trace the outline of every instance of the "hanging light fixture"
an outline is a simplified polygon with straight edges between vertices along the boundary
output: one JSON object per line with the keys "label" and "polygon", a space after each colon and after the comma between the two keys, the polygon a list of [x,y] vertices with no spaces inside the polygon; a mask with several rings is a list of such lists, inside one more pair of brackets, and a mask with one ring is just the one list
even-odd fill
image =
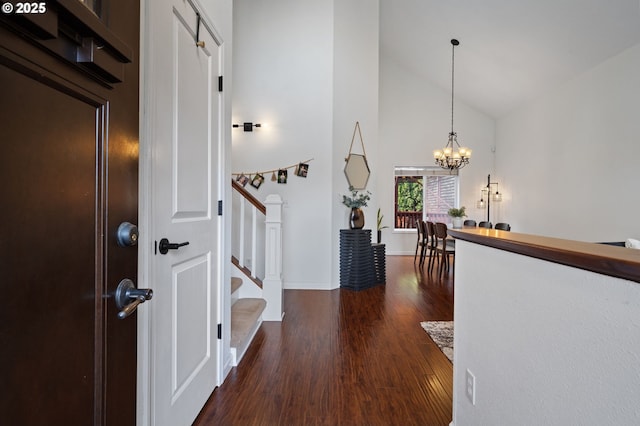
{"label": "hanging light fixture", "polygon": [[[487,221],[490,221],[490,210],[491,202],[502,202],[502,193],[499,192],[498,187],[498,182],[492,182],[489,174],[487,180],[487,185],[481,189],[481,198],[476,205],[478,209],[482,209],[487,208]],[[491,193],[491,186],[495,184],[496,188],[495,193]],[[485,193],[486,195],[486,202],[485,199]]]}
{"label": "hanging light fixture", "polygon": [[452,49],[452,54],[451,103],[451,129],[446,146],[442,149],[435,150],[433,154],[436,164],[442,168],[452,170],[461,168],[468,164],[471,156],[471,150],[460,146],[457,140],[457,134],[454,130],[453,124],[454,116],[454,54],[455,46],[459,45],[459,41],[455,39],[451,39]]}

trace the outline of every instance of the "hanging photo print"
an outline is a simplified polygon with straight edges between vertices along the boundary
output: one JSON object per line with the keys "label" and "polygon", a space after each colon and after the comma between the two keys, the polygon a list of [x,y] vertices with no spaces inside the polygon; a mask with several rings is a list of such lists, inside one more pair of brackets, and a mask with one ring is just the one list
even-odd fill
{"label": "hanging photo print", "polygon": [[245,188],[248,182],[252,188],[259,189],[266,181],[265,177],[271,175],[270,181],[280,184],[286,184],[288,180],[288,172],[290,168],[293,175],[304,178],[308,177],[309,162],[313,160],[313,158],[284,167],[280,167],[261,171],[256,171],[254,176],[253,174],[246,175],[243,173],[232,173],[232,175],[238,184]]}
{"label": "hanging photo print", "polygon": [[261,186],[264,181],[264,177],[262,174],[258,173],[253,178],[250,185],[257,189]]}
{"label": "hanging photo print", "polygon": [[241,185],[242,185],[244,188],[249,181],[249,178],[245,175],[244,174],[240,174],[237,178],[236,181]]}
{"label": "hanging photo print", "polygon": [[306,178],[308,173],[308,169],[309,165],[305,163],[299,163],[295,171],[296,176]]}
{"label": "hanging photo print", "polygon": [[278,172],[278,178],[277,182],[280,184],[285,184],[287,183],[287,179],[288,173],[287,169],[279,169]]}

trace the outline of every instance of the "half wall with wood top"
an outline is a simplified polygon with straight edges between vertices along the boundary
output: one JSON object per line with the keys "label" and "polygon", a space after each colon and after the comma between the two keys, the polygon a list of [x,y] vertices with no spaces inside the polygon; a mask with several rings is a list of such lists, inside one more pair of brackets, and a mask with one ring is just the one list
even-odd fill
{"label": "half wall with wood top", "polygon": [[485,229],[449,231],[456,238],[454,370],[453,425],[486,424],[636,424],[640,418],[640,383],[637,367],[640,361],[640,250]]}

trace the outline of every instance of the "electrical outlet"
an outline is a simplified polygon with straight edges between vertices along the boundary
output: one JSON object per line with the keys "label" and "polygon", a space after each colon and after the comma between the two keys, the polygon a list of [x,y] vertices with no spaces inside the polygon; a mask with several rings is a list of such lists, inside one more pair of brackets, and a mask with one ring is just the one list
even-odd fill
{"label": "electrical outlet", "polygon": [[473,405],[475,405],[475,401],[476,381],[475,377],[473,374],[468,368],[466,371],[466,393],[467,397],[472,404]]}

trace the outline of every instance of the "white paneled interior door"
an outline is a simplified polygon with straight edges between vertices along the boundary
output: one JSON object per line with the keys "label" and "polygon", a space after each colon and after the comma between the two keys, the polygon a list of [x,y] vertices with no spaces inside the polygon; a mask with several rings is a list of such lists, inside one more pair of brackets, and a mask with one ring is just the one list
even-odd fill
{"label": "white paneled interior door", "polygon": [[219,263],[221,224],[217,209],[220,190],[219,155],[222,134],[220,130],[221,96],[218,86],[221,64],[220,41],[213,30],[205,25],[190,2],[182,0],[154,0],[150,6],[150,23],[149,35],[152,41],[148,72],[153,74],[154,86],[150,116],[153,134],[151,216],[155,252],[150,261],[150,278],[154,283],[154,303],[151,318],[152,365],[150,382],[152,425],[190,425],[218,383],[219,366],[217,329],[221,275]]}

